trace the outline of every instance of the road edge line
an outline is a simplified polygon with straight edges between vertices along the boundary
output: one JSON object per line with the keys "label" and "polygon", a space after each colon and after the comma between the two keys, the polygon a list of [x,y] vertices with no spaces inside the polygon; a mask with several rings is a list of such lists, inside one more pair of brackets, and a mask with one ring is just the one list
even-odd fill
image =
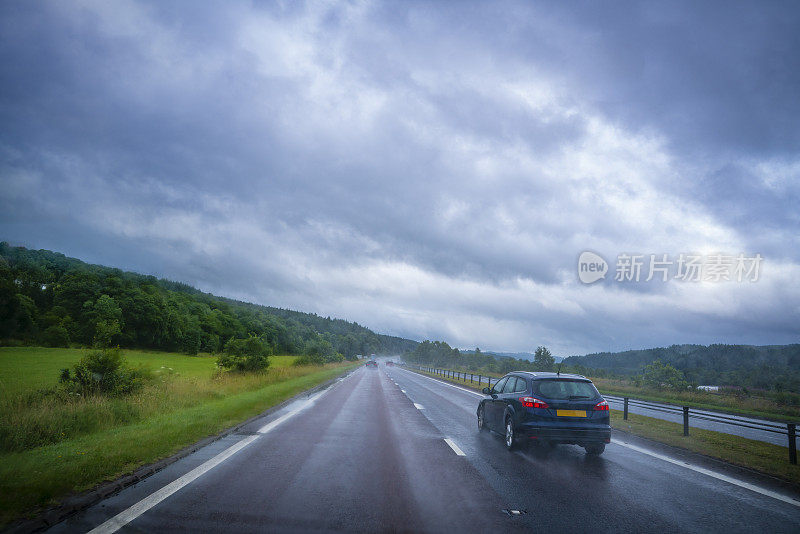
{"label": "road edge line", "polygon": [[613,443],[652,457],[708,476],[754,492],[795,506],[800,508],[800,501],[784,495],[738,479],[711,470],[703,467],[697,466],[685,461],[680,460],[625,442],[614,440]]}

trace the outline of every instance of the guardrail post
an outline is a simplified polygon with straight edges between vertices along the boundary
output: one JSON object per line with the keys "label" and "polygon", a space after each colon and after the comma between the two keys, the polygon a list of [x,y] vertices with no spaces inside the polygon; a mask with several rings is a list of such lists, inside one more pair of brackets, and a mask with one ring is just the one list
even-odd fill
{"label": "guardrail post", "polygon": [[478,377],[478,382],[481,387],[482,385],[482,375],[479,374]]}
{"label": "guardrail post", "polygon": [[623,419],[626,420],[628,419],[628,413],[629,399],[628,397],[624,397],[624,406]]}
{"label": "guardrail post", "polygon": [[684,431],[683,435],[685,436],[689,436],[689,407],[684,405],[683,410],[683,423]]}
{"label": "guardrail post", "polygon": [[796,436],[796,423],[787,423],[787,432],[789,443],[789,459],[791,464],[796,465],[797,463]]}

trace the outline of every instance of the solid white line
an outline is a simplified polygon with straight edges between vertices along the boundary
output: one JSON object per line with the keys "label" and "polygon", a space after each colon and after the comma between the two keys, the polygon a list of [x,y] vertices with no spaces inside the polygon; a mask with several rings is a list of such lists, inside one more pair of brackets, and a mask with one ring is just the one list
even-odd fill
{"label": "solid white line", "polygon": [[313,396],[297,407],[260,428],[257,435],[248,436],[199,466],[106,521],[92,530],[87,534],[112,534],[170,496],[246,447],[263,435],[269,432],[288,419],[312,405],[320,396],[330,389],[326,389]]}
{"label": "solid white line", "polygon": [[444,440],[458,456],[466,456],[464,452],[450,439],[448,438],[444,438]]}
{"label": "solid white line", "polygon": [[463,388],[458,386],[441,381],[431,377],[410,371],[406,371],[414,374],[417,376],[431,380],[439,384],[451,387],[470,394],[483,398],[485,397],[485,395]]}
{"label": "solid white line", "polygon": [[287,419],[293,416],[312,405],[327,389],[307,399],[304,403],[300,405],[278,418],[269,423],[266,424],[258,430],[258,433],[263,434],[267,433]]}
{"label": "solid white line", "polygon": [[800,501],[789,497],[731,477],[697,466],[663,455],[654,452],[625,442],[615,441],[613,443],[650,456],[694,471],[708,476],[752,491],[777,500],[800,507]]}
{"label": "solid white line", "polygon": [[118,514],[90,531],[89,534],[109,534],[115,532],[147,511],[177,491],[215,467],[255,441],[261,435],[252,435],[240,441],[194,469]]}
{"label": "solid white line", "polygon": [[425,409],[424,408],[421,404],[415,403],[414,404],[414,405],[417,409],[421,410]]}

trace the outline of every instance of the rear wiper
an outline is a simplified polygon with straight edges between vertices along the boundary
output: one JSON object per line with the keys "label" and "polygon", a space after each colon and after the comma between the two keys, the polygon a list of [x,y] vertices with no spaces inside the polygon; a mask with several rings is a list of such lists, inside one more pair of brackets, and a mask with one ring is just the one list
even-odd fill
{"label": "rear wiper", "polygon": [[591,397],[587,396],[574,395],[569,397],[569,400],[588,399]]}

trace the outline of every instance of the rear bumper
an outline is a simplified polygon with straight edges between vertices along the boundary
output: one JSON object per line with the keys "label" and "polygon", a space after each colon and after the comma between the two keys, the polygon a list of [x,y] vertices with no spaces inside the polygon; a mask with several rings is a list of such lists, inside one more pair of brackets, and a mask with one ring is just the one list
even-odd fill
{"label": "rear bumper", "polygon": [[582,444],[591,443],[610,443],[611,435],[611,428],[607,425],[594,425],[580,428],[572,427],[542,426],[530,423],[521,425],[517,430],[519,435],[527,436],[527,438],[556,443]]}

